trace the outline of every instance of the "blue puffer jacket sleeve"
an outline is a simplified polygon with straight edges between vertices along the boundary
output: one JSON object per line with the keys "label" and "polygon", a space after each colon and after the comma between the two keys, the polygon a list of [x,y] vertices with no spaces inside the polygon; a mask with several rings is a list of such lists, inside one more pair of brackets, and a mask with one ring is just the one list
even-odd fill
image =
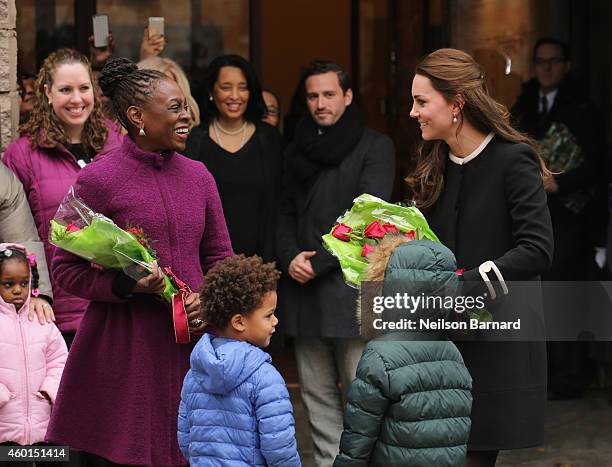
{"label": "blue puffer jacket sleeve", "polygon": [[260,446],[261,452],[269,467],[300,467],[301,463],[298,453],[295,437],[295,426],[290,399],[284,380],[277,370],[271,364],[266,364],[261,369],[260,376],[255,393],[255,412],[258,423],[258,428],[260,436]]}
{"label": "blue puffer jacket sleeve", "polygon": [[[187,414],[187,410],[186,405],[184,398],[185,394],[185,385],[184,385],[179,408],[178,423],[178,441],[179,447],[185,458],[189,461],[190,428],[191,428]],[[190,379],[190,374],[188,373],[185,379],[186,382],[189,377]]]}

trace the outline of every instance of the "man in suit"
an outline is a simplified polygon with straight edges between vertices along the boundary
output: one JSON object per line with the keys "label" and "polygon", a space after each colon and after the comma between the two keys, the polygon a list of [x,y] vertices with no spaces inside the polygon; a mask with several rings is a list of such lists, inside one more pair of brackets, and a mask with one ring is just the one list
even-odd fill
{"label": "man in suit", "polygon": [[394,146],[389,138],[365,126],[364,117],[354,102],[348,76],[339,64],[314,60],[302,75],[308,115],[297,125],[294,139],[286,150],[286,167],[277,234],[277,250],[280,266],[284,273],[279,292],[280,321],[289,336],[294,338],[301,396],[307,410],[313,438],[315,462],[317,466],[331,466],[338,450],[343,418],[343,394],[355,376],[357,364],[365,343],[360,339],[356,319],[356,291],[345,284],[337,259],[328,253],[322,245],[322,235],[329,232],[338,217],[352,206],[353,199],[365,192],[386,199],[391,196],[395,166]]}
{"label": "man in suit", "polygon": [[[586,97],[585,88],[570,75],[571,65],[568,45],[556,38],[545,37],[538,40],[533,49],[533,63],[536,77],[527,83],[511,112],[518,126],[541,144],[541,154],[553,175],[543,179],[554,232],[555,245],[552,268],[542,277],[550,283],[544,287],[547,321],[552,326],[565,320],[564,333],[574,326],[571,319],[577,320],[576,327],[580,325],[577,311],[585,305],[577,286],[564,287],[556,286],[550,281],[584,281],[594,254],[594,245],[605,230],[605,208],[599,209],[598,195],[605,185],[601,144],[602,132],[597,132],[600,122],[593,107]],[[550,342],[548,346],[549,378],[549,397],[556,399],[576,397],[582,393],[588,382],[586,346],[578,343]],[[570,148],[577,148],[579,155],[569,158]],[[553,142],[560,148],[550,152]],[[576,336],[581,331],[577,327]]]}

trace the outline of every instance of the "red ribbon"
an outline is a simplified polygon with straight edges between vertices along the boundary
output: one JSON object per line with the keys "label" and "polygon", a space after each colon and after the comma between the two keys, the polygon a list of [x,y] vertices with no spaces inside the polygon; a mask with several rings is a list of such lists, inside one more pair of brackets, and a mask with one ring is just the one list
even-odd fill
{"label": "red ribbon", "polygon": [[191,292],[190,287],[179,279],[173,272],[170,267],[167,267],[163,270],[173,283],[178,287],[179,291],[176,295],[173,296],[172,307],[173,323],[176,343],[181,344],[186,344],[190,342],[190,336],[187,316],[185,308],[185,301]]}

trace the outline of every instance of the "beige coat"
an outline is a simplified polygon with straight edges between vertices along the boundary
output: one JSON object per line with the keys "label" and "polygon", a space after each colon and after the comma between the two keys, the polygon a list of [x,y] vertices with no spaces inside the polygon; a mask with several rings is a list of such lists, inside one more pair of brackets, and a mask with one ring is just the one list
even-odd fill
{"label": "beige coat", "polygon": [[53,299],[43,244],[40,240],[37,229],[28,204],[22,185],[15,175],[4,164],[0,163],[0,242],[10,242],[22,244],[31,252],[36,253],[39,276],[39,286],[40,294]]}

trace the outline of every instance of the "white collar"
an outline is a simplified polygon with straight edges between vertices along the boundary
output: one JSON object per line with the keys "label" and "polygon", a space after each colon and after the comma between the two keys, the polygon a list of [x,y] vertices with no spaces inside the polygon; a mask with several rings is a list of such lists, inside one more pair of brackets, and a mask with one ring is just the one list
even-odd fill
{"label": "white collar", "polygon": [[548,100],[554,100],[558,92],[558,88],[557,88],[545,93],[540,89],[539,92],[540,99],[542,96],[546,96]]}
{"label": "white collar", "polygon": [[487,145],[494,137],[494,132],[490,132],[482,142],[472,153],[467,156],[462,158],[456,156],[449,152],[449,157],[452,162],[459,165],[463,165],[469,162],[478,156],[484,149]]}
{"label": "white collar", "polygon": [[541,105],[541,99],[544,95],[545,96],[547,100],[547,110],[550,111],[550,110],[554,104],[556,96],[558,92],[558,88],[546,93],[544,93],[540,88],[539,93],[539,99],[538,106],[540,111],[542,110]]}

